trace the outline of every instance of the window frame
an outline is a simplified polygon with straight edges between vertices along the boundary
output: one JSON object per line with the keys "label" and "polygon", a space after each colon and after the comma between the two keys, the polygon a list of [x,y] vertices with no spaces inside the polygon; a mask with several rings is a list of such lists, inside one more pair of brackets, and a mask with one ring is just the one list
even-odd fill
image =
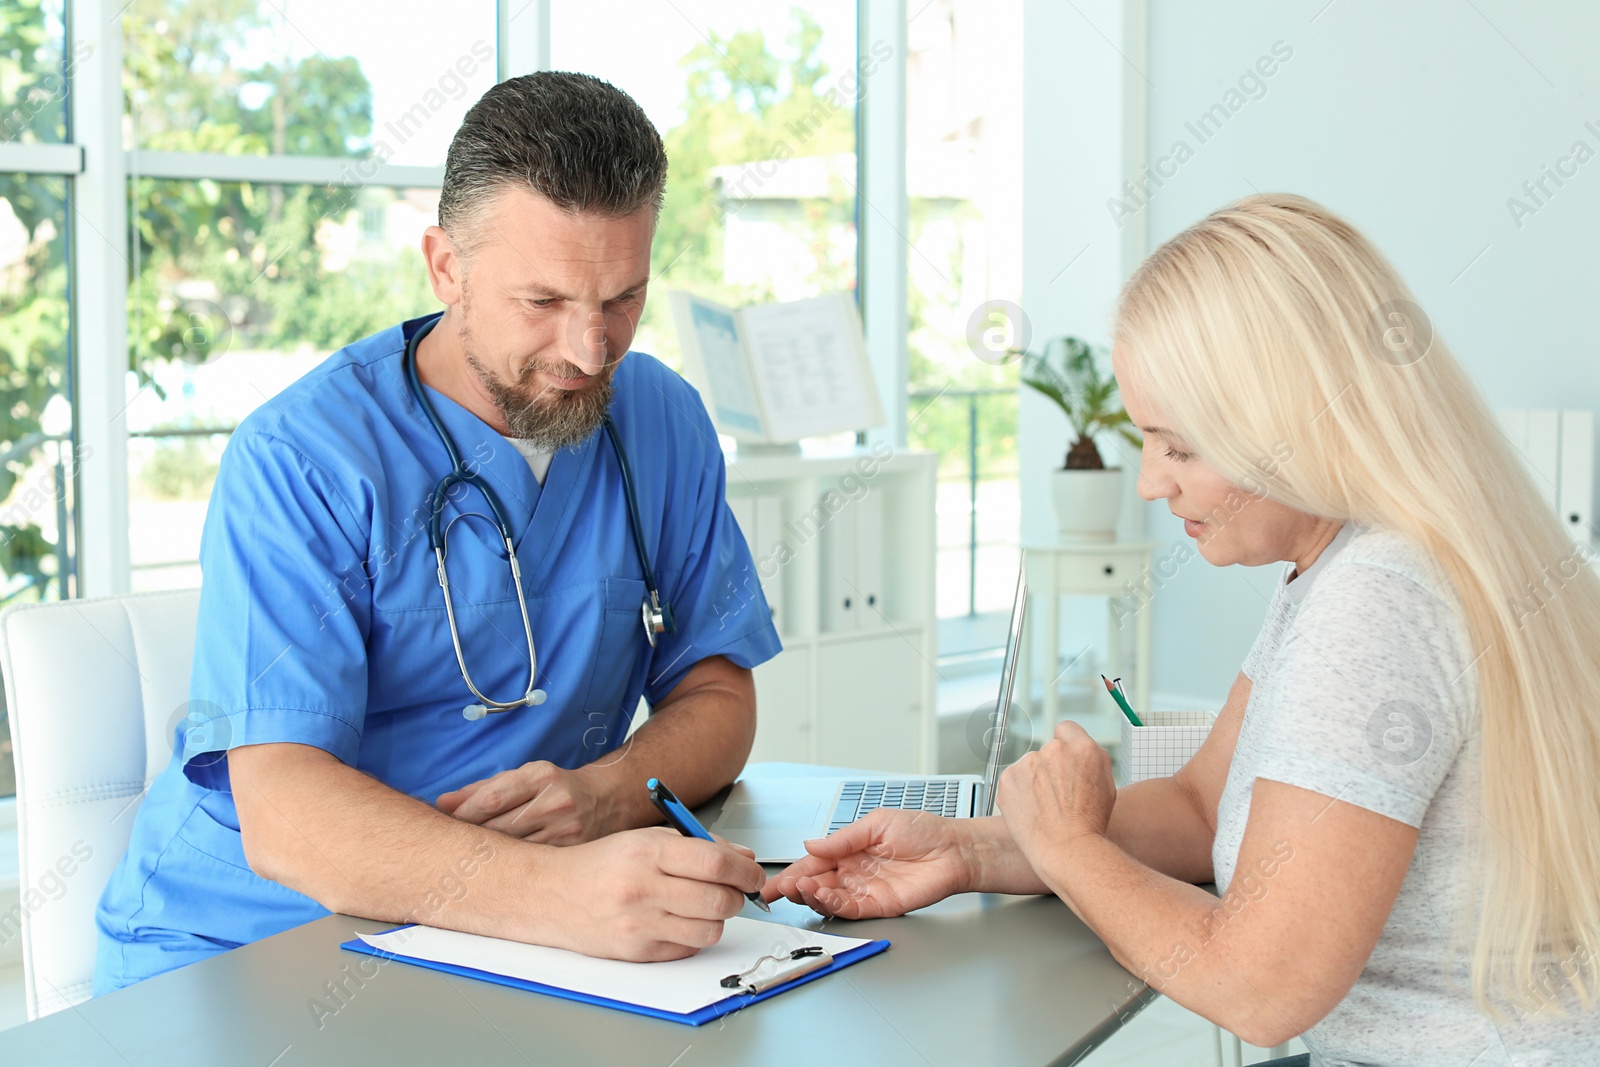
{"label": "window frame", "polygon": [[[95,459],[77,471],[76,512],[80,596],[125,594],[131,587],[125,316],[84,314],[84,308],[125,307],[128,297],[127,258],[117,239],[130,231],[129,181],[142,177],[178,180],[435,188],[442,184],[443,167],[404,166],[359,159],[294,156],[231,156],[122,148],[124,54],[120,15],[126,0],[65,0],[66,36],[74,49],[90,48],[68,74],[67,144],[0,144],[0,169],[68,177],[72,267],[71,334],[77,440]],[[857,62],[872,58],[878,67],[870,94],[862,84],[857,90],[857,258],[862,315],[888,423],[871,436],[899,447],[905,443],[906,381],[906,207],[904,132],[906,0],[857,4]],[[550,68],[551,0],[496,0],[498,78]],[[888,43],[892,55],[882,63],[866,51],[875,40]]]}
{"label": "window frame", "polygon": [[[289,156],[250,157],[128,150],[122,144],[124,54],[121,17],[127,0],[64,0],[65,40],[76,60],[65,74],[67,100],[65,144],[0,143],[0,171],[55,175],[66,179],[70,267],[69,362],[72,369],[75,443],[95,459],[75,469],[74,512],[79,597],[122,595],[131,589],[126,361],[127,315],[95,315],[84,309],[126,307],[129,287],[126,237],[130,231],[130,182],[140,177],[277,184],[340,184],[415,189],[441,186],[444,167],[404,166],[344,158]],[[905,128],[906,0],[857,1],[856,61],[877,63],[872,92],[857,78],[857,273],[861,312],[888,425],[869,436],[902,448],[906,442],[907,366]],[[550,68],[551,0],[496,0],[498,79]],[[0,838],[15,828],[15,797],[0,798]],[[867,52],[874,41],[888,43],[891,56],[881,63]]]}

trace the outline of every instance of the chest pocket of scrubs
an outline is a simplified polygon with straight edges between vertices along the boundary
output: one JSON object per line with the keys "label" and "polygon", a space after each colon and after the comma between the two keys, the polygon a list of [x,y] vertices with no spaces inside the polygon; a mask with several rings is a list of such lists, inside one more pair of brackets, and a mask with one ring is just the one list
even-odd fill
{"label": "chest pocket of scrubs", "polygon": [[595,655],[583,708],[588,724],[582,742],[585,755],[594,758],[619,746],[628,729],[645,681],[639,676],[647,667],[650,649],[643,628],[641,608],[647,594],[643,580],[628,578],[608,578],[604,584],[604,600],[600,639]]}
{"label": "chest pocket of scrubs", "polygon": [[[434,557],[424,535],[418,535],[395,557],[376,571],[373,580],[373,627],[368,649],[374,667],[369,685],[369,713],[445,695],[464,704],[473,700],[459,674]],[[522,621],[505,549],[493,524],[477,516],[457,522],[449,532],[447,564],[451,598],[466,664],[485,695],[505,701],[519,696],[527,678],[528,656]],[[537,628],[541,617],[563,618],[529,594],[528,611]],[[547,649],[540,647],[541,667]]]}

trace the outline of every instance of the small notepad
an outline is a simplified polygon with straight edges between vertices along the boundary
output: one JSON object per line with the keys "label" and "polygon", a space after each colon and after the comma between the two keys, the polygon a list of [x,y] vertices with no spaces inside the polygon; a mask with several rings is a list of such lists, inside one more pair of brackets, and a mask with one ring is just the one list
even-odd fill
{"label": "small notepad", "polygon": [[[341,947],[510,986],[696,1025],[781,993],[889,948],[888,942],[850,938],[736,916],[726,921],[720,942],[684,959],[653,963],[635,963],[591,957],[566,950],[424,926],[406,926],[376,934],[363,934]],[[834,958],[833,965],[756,994],[731,993],[720,985],[722,978],[745,971],[765,955],[789,955],[794,949],[818,945]]]}

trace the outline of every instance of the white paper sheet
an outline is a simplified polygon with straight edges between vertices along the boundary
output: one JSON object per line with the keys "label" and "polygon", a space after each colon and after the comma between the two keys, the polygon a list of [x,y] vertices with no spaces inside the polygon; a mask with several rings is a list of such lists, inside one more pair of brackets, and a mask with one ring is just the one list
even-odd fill
{"label": "white paper sheet", "polygon": [[734,991],[720,987],[721,978],[749,969],[764,954],[786,954],[799,947],[819,945],[834,957],[868,941],[822,933],[737,916],[726,921],[721,941],[686,959],[654,963],[633,963],[589,957],[570,951],[419,925],[384,934],[358,934],[363,942],[386,953],[461,966],[684,1015],[729,997]]}
{"label": "white paper sheet", "polygon": [[669,294],[685,359],[685,370],[702,394],[718,430],[745,439],[764,440],[763,416],[734,313],[723,306],[685,292],[676,291]]}
{"label": "white paper sheet", "polygon": [[834,294],[784,303],[752,306],[741,310],[740,317],[767,416],[769,435],[774,442],[785,442],[847,430],[865,429],[882,423],[882,413],[861,332],[859,313],[848,294]]}

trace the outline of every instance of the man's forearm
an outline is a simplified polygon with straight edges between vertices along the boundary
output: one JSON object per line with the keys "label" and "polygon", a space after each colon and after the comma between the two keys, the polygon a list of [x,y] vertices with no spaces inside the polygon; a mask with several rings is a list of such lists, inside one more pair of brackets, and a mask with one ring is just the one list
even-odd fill
{"label": "man's forearm", "polygon": [[737,777],[749,754],[755,731],[754,692],[748,672],[722,661],[717,676],[658,705],[649,719],[617,749],[577,772],[595,779],[597,793],[607,799],[604,819],[608,833],[662,822],[650,800],[644,783],[651,777],[661,777],[688,806],[701,804]]}
{"label": "man's forearm", "polygon": [[255,872],[304,894],[331,910],[392,922],[417,922],[533,942],[547,941],[550,918],[543,908],[529,907],[557,860],[558,848],[526,842],[450,817],[347,766],[325,752],[305,745],[259,745],[235,750],[228,755],[246,856]]}

